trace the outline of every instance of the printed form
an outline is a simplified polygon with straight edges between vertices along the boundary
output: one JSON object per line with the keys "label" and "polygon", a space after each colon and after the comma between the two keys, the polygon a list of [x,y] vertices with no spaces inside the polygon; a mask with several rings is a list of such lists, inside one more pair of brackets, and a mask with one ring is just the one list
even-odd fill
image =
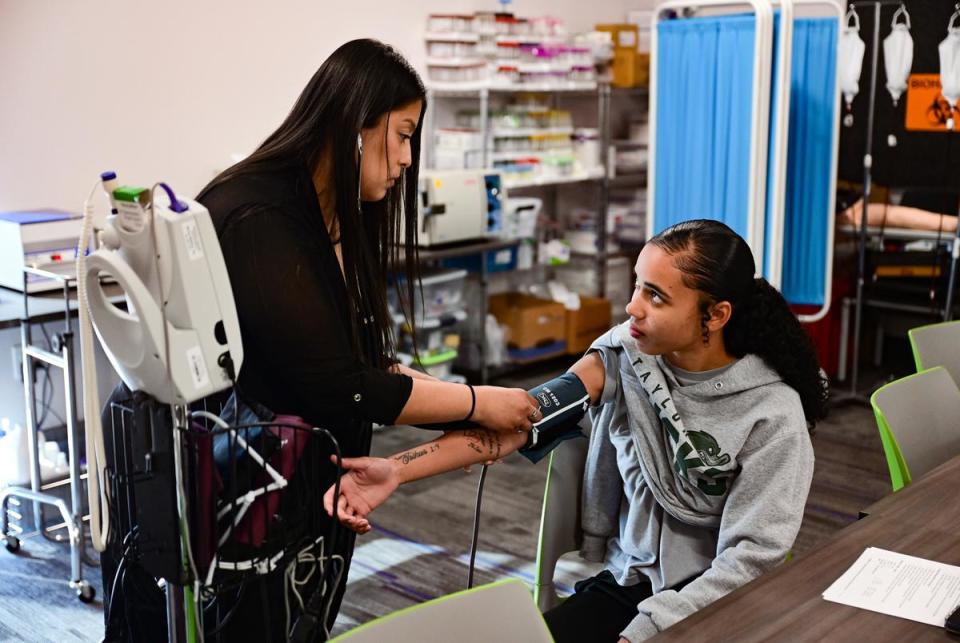
{"label": "printed form", "polygon": [[868,548],[848,570],[824,592],[823,598],[830,601],[933,625],[943,627],[946,619],[960,603],[960,567],[937,562],[875,548]]}

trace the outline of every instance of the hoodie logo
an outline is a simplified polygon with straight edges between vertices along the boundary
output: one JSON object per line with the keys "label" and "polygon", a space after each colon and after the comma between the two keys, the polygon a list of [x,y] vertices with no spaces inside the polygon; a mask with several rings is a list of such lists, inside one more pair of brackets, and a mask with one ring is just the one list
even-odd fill
{"label": "hoodie logo", "polygon": [[659,366],[653,360],[651,364],[645,363],[642,355],[630,355],[635,345],[626,340],[622,343],[631,359],[632,370],[667,435],[666,445],[667,455],[671,456],[673,467],[678,475],[695,484],[702,493],[709,496],[723,496],[729,491],[729,482],[737,473],[731,469],[734,463],[729,454],[722,453],[718,442],[711,434],[702,431],[686,430]]}
{"label": "hoodie logo", "polygon": [[728,464],[731,458],[728,454],[722,454],[719,445],[714,437],[705,432],[699,431],[687,431],[687,437],[694,446],[702,462],[708,466],[712,467],[721,466]]}

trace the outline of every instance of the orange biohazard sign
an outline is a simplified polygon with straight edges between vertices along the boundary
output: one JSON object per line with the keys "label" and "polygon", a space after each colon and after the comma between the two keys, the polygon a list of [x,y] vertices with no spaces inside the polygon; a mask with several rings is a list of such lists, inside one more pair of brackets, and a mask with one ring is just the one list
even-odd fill
{"label": "orange biohazard sign", "polygon": [[912,74],[909,78],[907,91],[905,121],[905,129],[909,131],[947,132],[947,122],[953,108],[953,117],[955,121],[960,121],[960,107],[951,107],[941,94],[940,74]]}

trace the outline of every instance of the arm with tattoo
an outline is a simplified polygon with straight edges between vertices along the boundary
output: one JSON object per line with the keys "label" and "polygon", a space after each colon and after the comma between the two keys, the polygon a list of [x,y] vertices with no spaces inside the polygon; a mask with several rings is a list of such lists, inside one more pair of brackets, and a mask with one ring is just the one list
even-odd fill
{"label": "arm with tattoo", "polygon": [[[527,432],[515,433],[474,428],[450,431],[438,439],[386,458],[345,458],[342,465],[346,472],[341,479],[341,494],[338,504],[338,515],[345,525],[361,533],[370,530],[366,515],[386,500],[400,484],[484,462],[495,461],[523,447],[530,437]],[[583,392],[593,404],[599,400],[603,389],[605,372],[602,361],[597,354],[588,354],[570,369],[578,379]],[[324,495],[324,507],[329,514],[333,514],[334,490],[332,486]],[[406,372],[405,367],[395,366],[396,372]],[[552,384],[552,380],[534,391]]]}
{"label": "arm with tattoo", "polygon": [[397,479],[400,484],[424,478],[474,464],[498,460],[521,447],[527,440],[526,434],[508,434],[482,429],[470,429],[462,431],[450,432],[435,440],[393,455],[389,459],[396,472]]}
{"label": "arm with tattoo", "polygon": [[[365,516],[386,500],[399,485],[471,465],[500,459],[524,445],[527,439],[527,433],[513,434],[477,429],[448,433],[437,439],[385,458],[364,457],[360,458],[344,458],[342,464],[346,472],[341,479],[341,495],[337,510],[342,523],[358,532],[365,533],[370,528]],[[324,495],[324,506],[329,515],[333,513],[333,486]]]}

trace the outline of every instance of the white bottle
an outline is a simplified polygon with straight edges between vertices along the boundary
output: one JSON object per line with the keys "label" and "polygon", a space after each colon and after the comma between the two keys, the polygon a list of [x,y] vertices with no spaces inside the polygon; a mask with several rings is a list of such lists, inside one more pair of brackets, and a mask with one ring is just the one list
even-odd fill
{"label": "white bottle", "polygon": [[24,485],[29,483],[29,453],[26,432],[19,424],[15,424],[0,441],[0,487],[16,485]]}
{"label": "white bottle", "polygon": [[53,441],[46,441],[41,433],[38,441],[39,451],[39,461],[41,473],[41,479],[45,482],[62,476],[67,472],[68,468],[66,462],[66,454],[61,451],[57,442]]}
{"label": "white bottle", "polygon": [[62,451],[58,451],[56,456],[55,467],[55,473],[58,477],[66,475],[69,471],[69,467],[67,458],[67,454]]}

